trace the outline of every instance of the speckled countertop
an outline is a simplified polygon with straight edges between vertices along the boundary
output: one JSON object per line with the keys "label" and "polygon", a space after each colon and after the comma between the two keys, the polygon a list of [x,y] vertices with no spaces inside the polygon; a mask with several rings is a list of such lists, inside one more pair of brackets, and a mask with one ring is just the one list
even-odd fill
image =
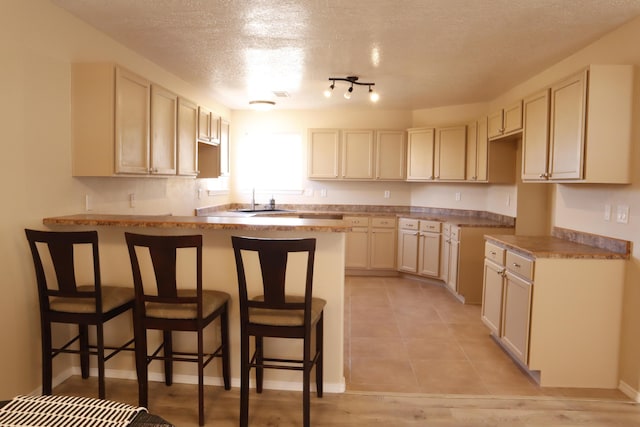
{"label": "speckled countertop", "polygon": [[564,258],[587,259],[630,259],[630,242],[622,240],[582,233],[564,229],[555,228],[551,236],[491,235],[486,235],[485,239],[489,242],[493,243],[531,258]]}
{"label": "speckled countertop", "polygon": [[158,228],[168,229],[175,228],[183,229],[222,230],[255,230],[278,231],[350,232],[351,227],[346,221],[329,219],[314,219],[291,217],[274,217],[270,216],[236,217],[191,216],[137,215],[88,214],[79,214],[74,215],[44,218],[43,225],[71,225]]}

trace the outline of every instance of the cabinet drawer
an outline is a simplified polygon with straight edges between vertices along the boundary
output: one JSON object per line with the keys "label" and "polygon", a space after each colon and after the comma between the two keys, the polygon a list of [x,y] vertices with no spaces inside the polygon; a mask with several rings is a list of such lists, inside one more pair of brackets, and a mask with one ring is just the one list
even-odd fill
{"label": "cabinet drawer", "polygon": [[395,228],[396,226],[396,221],[394,217],[373,217],[375,218],[371,218],[371,223],[372,227],[385,228]]}
{"label": "cabinet drawer", "polygon": [[505,261],[505,254],[506,250],[498,246],[488,242],[486,242],[485,247],[485,258],[489,259],[498,264],[504,267]]}
{"label": "cabinet drawer", "polygon": [[421,220],[420,223],[420,231],[425,232],[432,232],[439,233],[441,230],[441,222],[437,221]]}
{"label": "cabinet drawer", "polygon": [[351,226],[354,227],[368,227],[369,223],[369,217],[360,216],[358,217],[344,217],[343,220],[348,221]]}
{"label": "cabinet drawer", "polygon": [[529,259],[510,251],[506,251],[506,268],[511,271],[528,280],[533,280],[533,274],[534,260]]}
{"label": "cabinet drawer", "polygon": [[415,219],[401,218],[399,220],[399,228],[404,229],[414,230],[418,230],[419,228],[419,221]]}

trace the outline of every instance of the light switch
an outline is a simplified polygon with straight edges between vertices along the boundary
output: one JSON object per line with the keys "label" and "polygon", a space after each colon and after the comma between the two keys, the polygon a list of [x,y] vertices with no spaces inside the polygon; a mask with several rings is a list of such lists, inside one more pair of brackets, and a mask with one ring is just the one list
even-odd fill
{"label": "light switch", "polygon": [[627,205],[618,205],[617,208],[617,214],[616,221],[619,223],[624,223],[624,224],[628,223],[629,211],[629,206]]}
{"label": "light switch", "polygon": [[611,205],[607,204],[606,204],[604,208],[604,220],[606,221],[610,221],[611,219]]}
{"label": "light switch", "polygon": [[389,190],[385,190],[384,193],[384,198],[387,198],[387,200],[390,196],[390,192]]}

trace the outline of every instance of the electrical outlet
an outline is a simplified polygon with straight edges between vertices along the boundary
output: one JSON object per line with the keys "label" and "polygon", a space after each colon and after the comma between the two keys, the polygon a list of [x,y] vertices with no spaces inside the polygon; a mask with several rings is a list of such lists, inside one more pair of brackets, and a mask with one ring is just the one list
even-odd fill
{"label": "electrical outlet", "polygon": [[622,223],[626,224],[628,223],[629,211],[629,206],[625,205],[618,205],[617,208],[617,215],[616,220],[618,223]]}
{"label": "electrical outlet", "polygon": [[135,193],[129,193],[129,202],[130,208],[135,208],[136,202],[136,200]]}
{"label": "electrical outlet", "polygon": [[390,192],[389,190],[385,190],[384,193],[384,198],[388,198],[386,199],[390,198]]}
{"label": "electrical outlet", "polygon": [[323,188],[323,189],[320,190],[320,196],[323,197],[327,197],[327,190]]}
{"label": "electrical outlet", "polygon": [[460,201],[461,199],[461,194],[460,192],[456,192],[455,195],[455,199],[456,201]]}
{"label": "electrical outlet", "polygon": [[84,197],[85,211],[90,211],[91,209],[90,201],[90,197],[89,195],[85,195]]}
{"label": "electrical outlet", "polygon": [[604,208],[604,220],[606,221],[610,221],[611,219],[611,206],[610,204],[606,204]]}
{"label": "electrical outlet", "polygon": [[202,198],[203,190],[204,189],[200,188],[198,189],[197,198],[200,200]]}

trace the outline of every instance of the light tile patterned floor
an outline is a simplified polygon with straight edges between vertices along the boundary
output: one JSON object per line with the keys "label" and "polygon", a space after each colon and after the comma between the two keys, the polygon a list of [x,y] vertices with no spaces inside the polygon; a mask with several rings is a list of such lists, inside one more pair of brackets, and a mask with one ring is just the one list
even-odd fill
{"label": "light tile patterned floor", "polygon": [[627,396],[617,390],[541,388],[494,342],[480,318],[480,306],[462,304],[441,286],[416,280],[396,277],[369,277],[347,276],[345,292],[345,371],[347,390],[356,391],[514,396],[552,396],[589,397],[629,401]]}

